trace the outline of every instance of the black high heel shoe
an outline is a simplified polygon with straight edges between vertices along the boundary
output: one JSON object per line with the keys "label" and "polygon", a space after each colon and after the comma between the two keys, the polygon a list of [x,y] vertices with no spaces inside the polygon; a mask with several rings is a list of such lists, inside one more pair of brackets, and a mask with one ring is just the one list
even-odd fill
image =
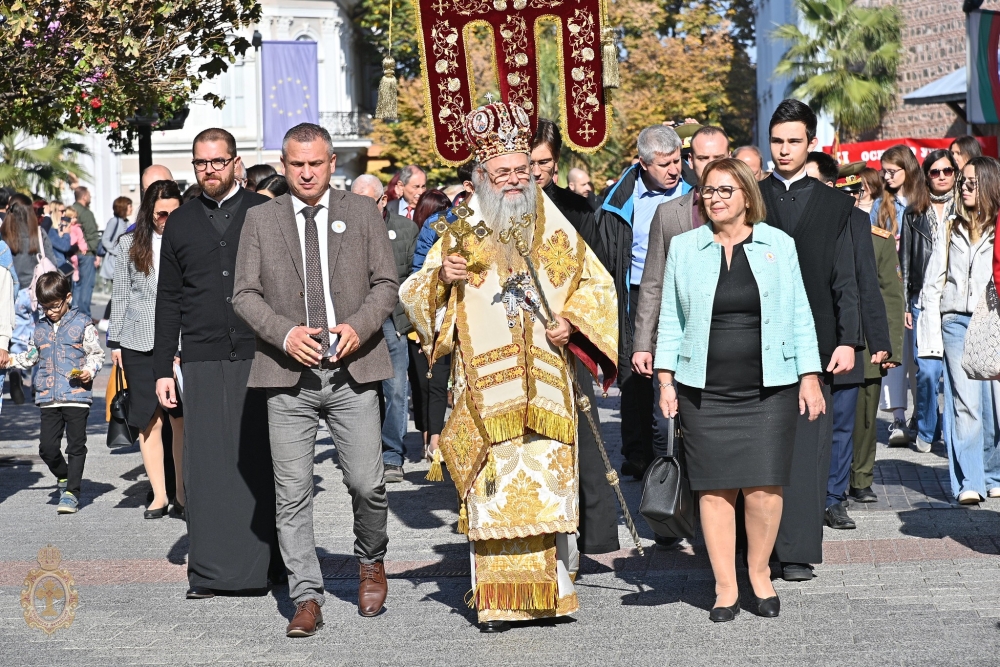
{"label": "black high heel shoe", "polygon": [[779,616],[780,610],[780,601],[777,595],[766,598],[756,598],[757,608],[757,615],[766,618],[775,618]]}
{"label": "black high heel shoe", "polygon": [[166,517],[168,513],[169,505],[164,505],[163,507],[156,509],[148,509],[144,511],[144,519],[158,519]]}
{"label": "black high heel shoe", "polygon": [[709,620],[715,623],[727,622],[732,621],[740,614],[740,604],[738,599],[735,604],[729,607],[715,607],[711,610]]}

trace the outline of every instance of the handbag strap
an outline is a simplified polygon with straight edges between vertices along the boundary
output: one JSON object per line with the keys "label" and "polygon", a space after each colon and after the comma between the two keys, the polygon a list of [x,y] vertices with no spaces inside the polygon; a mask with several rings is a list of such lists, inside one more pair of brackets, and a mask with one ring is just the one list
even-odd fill
{"label": "handbag strap", "polygon": [[116,380],[118,387],[118,391],[121,391],[124,385],[124,378],[123,369],[121,365],[115,365]]}
{"label": "handbag strap", "polygon": [[680,416],[679,413],[669,420],[669,426],[667,434],[667,447],[665,456],[673,458],[677,458],[677,454],[678,448],[677,443],[681,440],[680,425]]}

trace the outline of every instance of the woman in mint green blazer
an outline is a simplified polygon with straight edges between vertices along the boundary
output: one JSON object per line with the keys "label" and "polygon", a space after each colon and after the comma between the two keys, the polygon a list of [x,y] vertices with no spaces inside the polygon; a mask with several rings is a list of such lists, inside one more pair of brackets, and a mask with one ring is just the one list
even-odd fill
{"label": "woman in mint green blazer", "polygon": [[768,561],[775,542],[782,511],[782,487],[788,484],[798,413],[808,411],[811,420],[826,411],[818,375],[821,370],[813,319],[801,276],[794,241],[783,232],[765,224],[764,202],[750,168],[740,160],[725,158],[709,164],[702,176],[699,204],[705,225],[672,239],[665,272],[655,362],[660,392],[660,407],[668,418],[680,414],[687,471],[692,489],[699,492],[702,528],[716,581],[716,603],[709,618],[716,622],[733,620],[740,610],[735,568],[735,503],[741,489],[745,498],[749,574],[760,616],[777,617],[780,605],[770,581]]}

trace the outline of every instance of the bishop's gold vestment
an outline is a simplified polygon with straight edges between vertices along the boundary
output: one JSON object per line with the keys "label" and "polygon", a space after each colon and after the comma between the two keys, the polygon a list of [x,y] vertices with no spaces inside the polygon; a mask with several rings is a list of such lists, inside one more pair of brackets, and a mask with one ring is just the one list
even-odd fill
{"label": "bishop's gold vestment", "polygon": [[[604,371],[605,388],[615,380],[617,351],[617,298],[611,277],[570,224],[538,188],[531,255],[542,285],[535,286],[525,270],[503,267],[501,242],[495,233],[481,239],[471,235],[461,240],[469,256],[470,277],[464,284],[446,285],[438,279],[443,253],[457,243],[449,232],[432,247],[421,270],[410,276],[400,288],[401,301],[419,337],[421,348],[432,362],[450,353],[455,407],[442,432],[438,445],[467,512],[467,533],[474,551],[473,588],[480,621],[523,620],[567,614],[578,609],[572,580],[576,573],[575,536],[579,518],[576,438],[578,425],[573,382],[576,355],[597,378],[598,368]],[[571,322],[575,330],[565,350],[552,345],[545,335],[545,318],[538,305],[537,287],[542,288],[552,311]],[[481,219],[475,195],[468,203],[471,224]]]}

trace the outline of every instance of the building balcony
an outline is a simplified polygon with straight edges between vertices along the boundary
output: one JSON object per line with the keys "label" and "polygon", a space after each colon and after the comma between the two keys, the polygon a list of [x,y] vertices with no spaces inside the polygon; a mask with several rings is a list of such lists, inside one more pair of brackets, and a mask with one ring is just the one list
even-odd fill
{"label": "building balcony", "polygon": [[373,128],[371,114],[355,111],[350,112],[319,112],[319,124],[327,130],[333,139],[355,139],[365,137],[371,133]]}

